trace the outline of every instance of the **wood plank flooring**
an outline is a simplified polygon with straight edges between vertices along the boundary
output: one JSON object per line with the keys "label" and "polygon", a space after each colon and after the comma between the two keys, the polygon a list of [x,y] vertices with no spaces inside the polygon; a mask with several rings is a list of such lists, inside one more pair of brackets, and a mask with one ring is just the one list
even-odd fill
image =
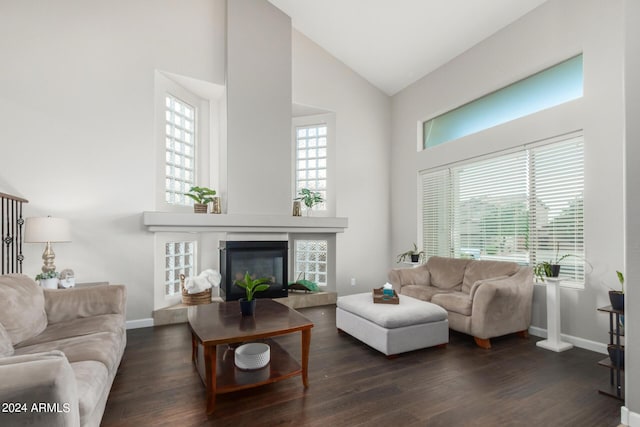
{"label": "wood plank flooring", "polygon": [[[205,390],[192,364],[190,335],[186,324],[130,330],[125,354],[112,388],[103,419],[103,426],[412,426],[619,426],[621,402],[598,393],[598,388],[608,385],[608,370],[596,365],[603,355],[576,348],[559,354],[535,347],[536,338],[523,339],[514,335],[492,340],[493,349],[485,350],[476,347],[471,337],[452,332],[446,349],[431,348],[403,354],[391,360],[346,334],[338,334],[335,325],[335,305],[298,309],[313,322],[309,379],[309,389],[304,390],[300,377],[253,389],[217,396],[216,412],[210,416],[205,415]],[[276,338],[294,357],[300,358],[300,338],[298,333]]]}

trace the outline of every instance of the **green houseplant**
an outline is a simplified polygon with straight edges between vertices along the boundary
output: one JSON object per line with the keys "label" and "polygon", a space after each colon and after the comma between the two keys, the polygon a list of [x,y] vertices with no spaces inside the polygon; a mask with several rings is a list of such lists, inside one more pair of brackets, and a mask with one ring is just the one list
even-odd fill
{"label": "green houseplant", "polygon": [[48,272],[43,272],[36,275],[35,280],[40,282],[40,284],[43,288],[50,289],[57,289],[59,280],[59,273],[55,271],[46,271]]}
{"label": "green houseplant", "polygon": [[191,198],[194,202],[194,212],[199,213],[207,213],[207,207],[209,203],[213,202],[216,191],[205,187],[193,186],[185,195]]}
{"label": "green houseplant", "polygon": [[413,249],[407,251],[398,255],[397,258],[397,263],[403,262],[408,258],[412,261],[410,262],[416,263],[420,261],[421,257],[425,256],[424,255],[424,251],[418,251],[418,249],[416,244],[414,241],[413,245]]}
{"label": "green houseplant", "polygon": [[565,254],[559,257],[559,243],[556,243],[555,247],[556,249],[556,254],[554,260],[545,261],[538,263],[533,267],[534,273],[537,279],[543,282],[545,277],[557,278],[559,276],[560,268],[561,268],[560,263],[565,259],[575,255],[569,254]]}
{"label": "green houseplant", "polygon": [[244,280],[236,280],[234,284],[246,290],[246,298],[241,298],[240,301],[241,312],[243,316],[249,316],[254,314],[255,310],[255,304],[254,293],[269,289],[269,284],[271,280],[267,278],[252,279],[247,271],[243,279]]}
{"label": "green houseplant", "polygon": [[324,200],[320,193],[321,192],[314,192],[306,188],[302,188],[298,193],[298,197],[293,200],[298,201],[302,201],[307,208],[307,215],[310,215],[312,210],[313,206],[324,202]]}
{"label": "green houseplant", "polygon": [[621,291],[611,290],[609,292],[609,297],[611,304],[612,308],[616,310],[624,310],[624,281],[625,281],[623,273],[619,271],[616,271],[617,278],[621,286]]}

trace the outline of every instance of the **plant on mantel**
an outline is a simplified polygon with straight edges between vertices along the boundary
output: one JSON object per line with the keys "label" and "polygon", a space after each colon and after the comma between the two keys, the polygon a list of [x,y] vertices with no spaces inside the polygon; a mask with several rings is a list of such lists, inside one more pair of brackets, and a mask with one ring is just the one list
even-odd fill
{"label": "plant on mantel", "polygon": [[302,201],[307,208],[307,215],[310,215],[312,208],[316,205],[325,202],[320,192],[314,192],[307,188],[303,188],[299,190],[298,197],[293,200],[298,201]]}
{"label": "plant on mantel", "polygon": [[208,204],[213,202],[216,191],[206,187],[193,186],[185,195],[192,199],[194,202],[194,212],[199,213],[207,213]]}

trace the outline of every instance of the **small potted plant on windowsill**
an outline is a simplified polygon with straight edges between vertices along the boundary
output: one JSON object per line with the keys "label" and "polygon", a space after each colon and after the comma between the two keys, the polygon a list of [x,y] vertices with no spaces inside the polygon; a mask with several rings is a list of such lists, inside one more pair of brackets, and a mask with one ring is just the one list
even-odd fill
{"label": "small potted plant on windowsill", "polygon": [[194,200],[194,213],[207,213],[208,204],[213,202],[216,191],[205,187],[194,186],[190,188],[189,192],[184,194]]}
{"label": "small potted plant on windowsill", "polygon": [[46,289],[57,289],[59,281],[59,273],[55,271],[49,271],[38,274],[35,278],[35,280],[40,282],[41,286]]}
{"label": "small potted plant on windowsill", "polygon": [[412,263],[416,263],[420,262],[421,258],[424,257],[424,251],[418,251],[416,243],[413,243],[413,249],[407,251],[398,255],[397,258],[397,263],[405,262],[408,257]]}
{"label": "small potted plant on windowsill", "polygon": [[242,281],[237,279],[234,283],[235,285],[245,289],[246,293],[246,298],[242,298],[239,300],[240,304],[241,312],[243,316],[251,316],[254,314],[255,310],[256,301],[254,297],[255,292],[265,291],[265,290],[269,289],[269,284],[271,280],[267,278],[252,279],[247,271]]}
{"label": "small potted plant on windowsill", "polygon": [[296,201],[302,201],[307,208],[307,215],[310,217],[313,206],[324,202],[324,200],[320,193],[321,192],[314,192],[306,188],[302,188],[298,193],[298,197],[293,200]]}

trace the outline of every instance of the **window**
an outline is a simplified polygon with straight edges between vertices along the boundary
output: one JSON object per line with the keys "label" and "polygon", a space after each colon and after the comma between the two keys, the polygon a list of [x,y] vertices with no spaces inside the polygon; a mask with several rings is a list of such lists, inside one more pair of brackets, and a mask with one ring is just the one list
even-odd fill
{"label": "window", "polygon": [[455,165],[447,169],[422,173],[422,210],[423,246],[427,256],[435,255],[479,259],[504,260],[533,265],[567,254],[573,255],[562,261],[561,276],[570,281],[583,282],[585,257],[584,238],[584,150],[582,136],[578,136],[560,141],[527,147],[523,150],[478,161]]}
{"label": "window", "polygon": [[512,84],[429,120],[423,122],[423,148],[428,148],[490,128],[578,98],[583,97],[583,69],[582,54],[574,57]]}
{"label": "window", "polygon": [[165,196],[166,203],[191,206],[194,202],[184,194],[195,184],[196,144],[196,136],[195,129],[196,111],[194,107],[168,93],[165,97],[165,128],[166,162]]}
{"label": "window", "polygon": [[303,278],[314,282],[319,286],[327,286],[327,274],[328,276],[327,262],[328,244],[327,240],[295,240],[295,263],[294,280]]}
{"label": "window", "polygon": [[[328,155],[327,124],[316,124],[314,125],[302,126],[296,127],[296,185],[295,189],[297,194],[302,188],[307,188],[312,191],[319,192],[325,201],[327,200],[327,171]],[[318,205],[314,206],[314,210],[326,210],[326,202]]]}
{"label": "window", "polygon": [[180,275],[183,274],[187,277],[196,275],[195,255],[196,245],[196,241],[174,241],[165,243],[165,297],[177,295],[181,294]]}

